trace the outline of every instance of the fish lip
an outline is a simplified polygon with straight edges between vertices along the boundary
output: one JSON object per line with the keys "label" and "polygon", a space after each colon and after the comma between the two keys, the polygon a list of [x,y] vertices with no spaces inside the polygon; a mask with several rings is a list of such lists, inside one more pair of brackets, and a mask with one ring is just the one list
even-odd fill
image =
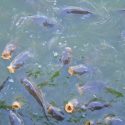
{"label": "fish lip", "polygon": [[15,73],[16,72],[16,68],[11,65],[10,64],[7,68],[10,74],[11,73]]}
{"label": "fish lip", "polygon": [[6,51],[2,53],[1,58],[6,60],[10,60],[12,57],[12,53],[8,51]]}

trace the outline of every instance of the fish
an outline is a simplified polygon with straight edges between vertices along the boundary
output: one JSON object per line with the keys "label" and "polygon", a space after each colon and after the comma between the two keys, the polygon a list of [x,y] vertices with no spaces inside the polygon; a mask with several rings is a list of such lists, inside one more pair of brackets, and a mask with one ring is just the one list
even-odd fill
{"label": "fish", "polygon": [[83,84],[78,84],[76,85],[78,93],[81,95],[84,94],[88,94],[86,93],[90,94],[90,92],[92,96],[92,94],[95,95],[93,94],[97,95],[99,93],[100,95],[100,92],[105,92],[105,89],[107,85],[108,84],[102,81],[90,81],[86,83],[82,85]]}
{"label": "fish", "polygon": [[28,50],[23,52],[22,52],[14,58],[14,59],[7,68],[10,73],[15,73],[17,69],[18,69],[24,65],[28,59],[29,58],[33,57],[33,54],[29,51]]}
{"label": "fish", "polygon": [[10,77],[8,76],[3,82],[0,86],[0,91],[4,88],[7,82],[9,81]]}
{"label": "fish", "polygon": [[42,91],[40,91],[32,82],[31,84],[31,80],[30,82],[27,78],[22,78],[21,80],[22,86],[23,84],[26,89],[35,99],[40,105],[41,106],[46,119],[47,119],[48,122],[49,120],[47,114],[47,110],[46,103],[44,99]]}
{"label": "fish", "polygon": [[62,13],[71,14],[79,14],[84,15],[91,14],[93,13],[88,10],[84,9],[80,7],[73,6],[69,6],[67,7],[66,7],[62,9]]}
{"label": "fish", "polygon": [[61,55],[60,61],[65,65],[70,63],[72,58],[72,49],[69,47],[65,47],[64,51],[62,53],[62,57]]}
{"label": "fish", "polygon": [[79,107],[79,103],[77,99],[73,99],[69,101],[68,102],[65,106],[65,111],[68,113],[72,113]]}
{"label": "fish", "polygon": [[3,51],[1,56],[2,58],[2,59],[6,60],[10,60],[12,57],[12,53],[16,50],[17,46],[15,42],[13,41],[11,42],[9,42],[5,47]]}
{"label": "fish", "polygon": [[92,87],[87,85],[78,85],[80,84],[76,85],[78,92],[80,95],[84,94],[85,92],[92,89]]}
{"label": "fish", "polygon": [[89,104],[86,104],[87,109],[92,110],[90,111],[98,110],[111,106],[110,104],[96,101],[92,101],[94,102],[90,102]]}
{"label": "fish", "polygon": [[24,125],[24,122],[20,115],[11,110],[9,110],[9,116],[10,124],[13,125]]}
{"label": "fish", "polygon": [[116,116],[106,116],[104,120],[105,125],[125,125],[124,121],[118,117]]}
{"label": "fish", "polygon": [[94,121],[89,120],[85,121],[85,124],[83,125],[96,125],[96,123]]}
{"label": "fish", "polygon": [[43,15],[44,16],[35,15],[37,16],[33,16],[31,17],[33,22],[41,26],[47,27],[51,27],[50,28],[55,26],[57,22],[53,19],[49,18],[48,17]]}
{"label": "fish", "polygon": [[50,18],[44,15],[34,15],[30,16],[20,17],[21,18],[17,21],[16,26],[20,27],[21,26],[27,22],[31,22],[33,24],[37,24],[38,26],[50,28],[57,26],[57,22],[54,18]]}
{"label": "fish", "polygon": [[71,66],[68,68],[68,72],[71,76],[76,75],[82,75],[88,72],[89,72],[89,68],[86,66],[82,64],[80,64],[75,66]]}
{"label": "fish", "polygon": [[51,105],[48,107],[48,113],[54,118],[59,121],[60,121],[64,120],[65,116],[64,118],[64,113],[62,112],[60,108],[55,107]]}

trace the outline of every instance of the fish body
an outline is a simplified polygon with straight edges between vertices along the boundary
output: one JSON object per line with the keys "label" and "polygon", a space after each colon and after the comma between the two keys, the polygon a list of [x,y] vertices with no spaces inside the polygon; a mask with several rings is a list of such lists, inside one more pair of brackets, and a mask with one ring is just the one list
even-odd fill
{"label": "fish body", "polygon": [[48,113],[54,118],[59,121],[65,120],[64,119],[64,115],[62,111],[58,108],[51,105],[48,107]]}
{"label": "fish body", "polygon": [[32,21],[37,24],[41,26],[48,27],[54,27],[56,25],[56,21],[47,17],[48,16],[32,16]]}
{"label": "fish body", "polygon": [[72,58],[72,49],[69,47],[65,47],[64,51],[62,53],[62,57],[61,55],[60,61],[65,65],[70,63]]}
{"label": "fish body", "polygon": [[45,116],[47,120],[49,120],[47,114],[46,107],[44,99],[43,94],[37,87],[34,87],[36,86],[32,84],[27,78],[23,78],[22,80],[21,78],[21,82],[27,90],[35,99],[40,105],[42,108]]}
{"label": "fish body", "polygon": [[88,95],[92,95],[90,96],[95,95],[100,95],[101,97],[101,94],[104,94],[106,86],[107,86],[107,83],[106,83],[102,81],[92,81],[88,82],[82,85],[79,84],[76,86],[79,94],[81,95],[84,94],[87,96]]}
{"label": "fish body", "polygon": [[0,86],[0,92],[2,90],[8,81],[9,81],[10,77],[8,76],[3,82]]}
{"label": "fish body", "polygon": [[8,69],[10,73],[15,73],[15,71],[24,65],[28,59],[29,58],[33,56],[30,51],[25,51],[21,53],[14,58],[14,59],[7,68]]}
{"label": "fish body", "polygon": [[124,121],[119,118],[114,116],[115,117],[109,116],[107,116],[104,120],[105,125],[125,125]]}
{"label": "fish body", "polygon": [[80,7],[72,6],[68,6],[70,7],[66,7],[62,9],[62,12],[68,14],[79,14],[83,15],[92,14],[91,12],[87,10]]}
{"label": "fish body", "polygon": [[4,49],[2,53],[2,57],[1,55],[2,59],[8,60],[12,58],[12,54],[15,50],[16,48],[16,44],[13,42],[11,42],[7,44]]}
{"label": "fish body", "polygon": [[31,22],[32,24],[36,24],[41,27],[43,27],[52,28],[57,26],[57,22],[54,18],[50,18],[44,15],[34,15],[30,16],[20,17],[21,18],[17,21],[16,26],[21,27],[23,25],[28,22],[28,23]]}
{"label": "fish body", "polygon": [[74,66],[70,66],[68,70],[68,72],[71,76],[76,75],[81,75],[87,73],[89,71],[88,67],[84,66],[86,65],[81,64]]}
{"label": "fish body", "polygon": [[92,110],[90,111],[98,110],[102,109],[106,107],[109,107],[110,105],[102,102],[94,101],[95,102],[90,102],[87,106],[86,105],[87,109]]}
{"label": "fish body", "polygon": [[10,124],[13,125],[24,125],[24,123],[20,116],[18,115],[20,114],[16,114],[14,111],[10,110],[9,112],[9,116]]}

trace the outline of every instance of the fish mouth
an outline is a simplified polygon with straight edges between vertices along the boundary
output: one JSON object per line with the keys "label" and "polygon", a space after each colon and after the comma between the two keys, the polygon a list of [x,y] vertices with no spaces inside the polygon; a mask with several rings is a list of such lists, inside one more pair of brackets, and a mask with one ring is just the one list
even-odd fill
{"label": "fish mouth", "polygon": [[5,60],[10,60],[12,56],[11,57],[11,53],[7,51],[8,52],[3,52],[1,58]]}
{"label": "fish mouth", "polygon": [[7,67],[7,68],[10,74],[11,73],[15,73],[16,71],[16,69],[12,66],[11,65]]}
{"label": "fish mouth", "polygon": [[73,113],[74,109],[74,105],[73,104],[69,102],[69,104],[68,102],[65,106],[65,111],[68,113]]}
{"label": "fish mouth", "polygon": [[68,72],[72,77],[75,73],[73,69],[73,67],[69,67]]}
{"label": "fish mouth", "polygon": [[12,103],[12,109],[16,110],[21,109],[22,105],[20,102],[15,101],[15,102]]}

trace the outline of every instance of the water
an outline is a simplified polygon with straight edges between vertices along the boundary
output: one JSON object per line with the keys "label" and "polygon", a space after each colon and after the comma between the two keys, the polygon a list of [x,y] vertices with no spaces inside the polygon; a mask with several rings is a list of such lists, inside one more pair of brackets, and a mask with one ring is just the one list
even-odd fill
{"label": "water", "polygon": [[[39,71],[39,75],[35,77],[32,74],[31,79],[36,84],[43,82],[47,82],[55,85],[45,85],[42,89],[45,95],[45,99],[49,102],[55,103],[55,105],[59,107],[63,110],[65,102],[74,98],[77,98],[81,101],[79,102],[86,103],[95,96],[89,94],[80,96],[76,88],[77,83],[83,84],[87,82],[91,82],[96,85],[96,81],[102,81],[99,83],[106,83],[106,85],[124,94],[125,88],[125,83],[124,79],[125,75],[125,64],[124,66],[125,58],[125,33],[125,27],[124,23],[125,19],[125,11],[119,11],[120,9],[124,9],[125,4],[125,0],[94,0],[96,1],[88,0],[80,0],[78,1],[66,0],[12,0],[0,0],[0,52],[1,54],[5,46],[9,41],[14,40],[18,43],[18,47],[16,51],[13,55],[13,58],[18,54],[24,50],[32,49],[34,56],[33,60],[28,62],[25,66],[21,68],[14,74],[9,74],[6,68],[8,66],[12,59],[9,61],[5,61],[0,58],[0,68],[1,66],[0,75],[1,85],[8,75],[15,81],[13,82],[9,82],[1,92],[0,95],[0,100],[4,100],[6,104],[11,105],[11,103],[17,99],[22,100],[25,102],[22,109],[20,111],[23,115],[24,123],[27,125],[41,125],[45,120],[42,116],[43,114],[40,107],[37,103],[32,97],[25,89],[20,83],[20,78],[27,75],[27,72],[32,71]],[[124,116],[125,114],[125,96],[118,98],[116,96],[106,92],[104,92],[99,96],[100,91],[97,91],[97,97],[102,98],[107,101],[115,100],[112,103],[112,107],[99,111],[91,112],[87,112],[68,114],[65,112],[66,119],[62,122],[55,122],[51,119],[55,124],[64,125],[79,125],[83,124],[85,120],[90,119],[95,121],[98,120],[102,120],[106,114],[115,114],[123,120],[125,120]],[[92,71],[88,75],[84,75],[79,77],[70,77],[67,72],[67,67],[62,67],[59,61],[59,57],[65,46],[70,46],[73,50],[73,59],[70,65],[74,65],[82,63],[88,66]],[[24,21],[24,23],[18,25],[17,23],[20,19],[22,17],[37,15],[44,15],[53,19],[57,21],[57,26],[53,28],[49,27],[44,27],[34,24],[30,21]],[[86,17],[78,15],[61,15],[61,9],[67,6],[77,6],[89,9],[95,15]],[[0,125],[9,125],[9,120],[7,111],[0,109]],[[54,81],[49,80],[55,71],[60,71],[59,76],[53,80]]]}

